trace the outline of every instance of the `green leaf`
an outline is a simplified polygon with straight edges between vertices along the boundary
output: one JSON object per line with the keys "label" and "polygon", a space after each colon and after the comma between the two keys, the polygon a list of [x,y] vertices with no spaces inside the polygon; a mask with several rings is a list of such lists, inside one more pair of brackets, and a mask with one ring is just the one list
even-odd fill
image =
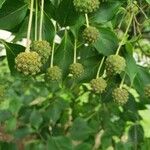
{"label": "green leaf", "polygon": [[74,150],[84,150],[82,149],[87,150],[91,150],[92,148],[92,146],[91,145],[86,143],[83,143],[79,145],[74,148]]}
{"label": "green leaf", "polygon": [[24,127],[16,129],[14,133],[14,136],[16,139],[20,139],[26,137],[28,135],[29,135],[33,133],[33,129],[32,129],[28,127]]}
{"label": "green leaf", "polygon": [[74,11],[73,1],[71,0],[62,0],[57,10],[57,19],[56,19],[61,26],[64,27],[69,26],[75,24],[75,23],[79,16],[75,10]]}
{"label": "green leaf", "polygon": [[65,101],[62,99],[58,100],[57,100],[50,105],[47,110],[45,115],[46,119],[50,121],[53,125],[57,122],[60,117],[63,110],[66,109],[67,105]]}
{"label": "green leaf", "polygon": [[65,33],[63,38],[62,39],[61,43],[57,49],[56,48],[56,52],[54,58],[54,64],[57,64],[63,71],[63,76],[66,77],[68,73],[68,69],[71,63],[73,63],[73,46],[71,42],[71,40],[68,34],[67,30],[65,30]]}
{"label": "green leaf", "polygon": [[44,15],[45,13],[44,17],[43,26],[43,39],[44,39],[52,43],[53,43],[53,40],[55,36],[55,29],[50,17],[49,17],[47,13],[45,11]]}
{"label": "green leaf", "polygon": [[132,142],[136,145],[141,144],[139,143],[143,142],[144,137],[144,133],[143,128],[141,125],[137,124],[132,126],[131,126],[129,130],[129,137]]}
{"label": "green leaf", "polygon": [[3,4],[4,4],[6,0],[0,0],[0,9],[1,9]]}
{"label": "green leaf", "polygon": [[146,0],[146,2],[150,4],[150,0]]}
{"label": "green leaf", "polygon": [[10,132],[14,131],[17,127],[17,122],[16,118],[12,118],[6,121],[6,130]]}
{"label": "green leaf", "polygon": [[133,55],[131,48],[132,50],[132,45],[131,45],[128,43],[127,42],[126,49],[126,53],[123,55],[125,55],[126,63],[127,67],[126,65],[126,72],[130,79],[131,85],[133,83],[134,79],[136,76],[138,72],[138,68],[136,64],[136,60],[135,62]]}
{"label": "green leaf", "polygon": [[104,55],[107,56],[115,53],[116,50],[118,45],[118,41],[117,37],[114,32],[113,33],[110,29],[106,28],[100,27],[99,28],[100,35],[98,40],[94,45],[94,46],[99,53]]}
{"label": "green leaf", "polygon": [[144,89],[145,85],[150,84],[150,74],[148,70],[148,69],[142,67],[138,67],[138,72],[136,76],[133,84],[135,89],[136,89],[141,96],[144,96]]}
{"label": "green leaf", "polygon": [[0,140],[0,150],[18,150],[17,145],[13,143],[1,142]]}
{"label": "green leaf", "polygon": [[13,29],[14,28],[24,20],[22,19],[24,19],[27,12],[27,4],[25,4],[21,1],[23,0],[12,0],[14,1],[10,0],[7,0],[4,4],[2,8],[1,10],[0,8],[0,29],[9,30]]}
{"label": "green leaf", "polygon": [[52,137],[48,140],[47,145],[47,149],[48,149],[51,150],[49,149],[54,150],[73,150],[71,139],[70,139],[66,137],[60,136],[58,137]]}
{"label": "green leaf", "polygon": [[37,129],[39,128],[43,121],[42,115],[37,111],[35,110],[33,110],[32,114],[31,112],[30,121],[31,125]]}
{"label": "green leaf", "polygon": [[6,121],[7,120],[11,118],[12,117],[12,113],[8,110],[0,110],[0,122]]}
{"label": "green leaf", "polygon": [[73,125],[70,130],[71,138],[74,140],[86,140],[90,135],[91,133],[92,135],[93,130],[90,128],[85,120],[81,118],[77,118],[76,120],[75,118]]}
{"label": "green leaf", "polygon": [[[33,141],[33,143],[29,143],[25,145],[25,150],[45,150],[46,149],[44,144],[42,142],[38,141]],[[31,140],[31,142],[32,142],[32,141]]]}
{"label": "green leaf", "polygon": [[102,23],[106,22],[111,20],[117,12],[119,10],[120,2],[116,1],[118,2],[114,1],[116,2],[106,2],[101,4],[99,10],[91,16],[91,19],[90,17],[91,22]]}
{"label": "green leaf", "polygon": [[25,47],[22,46],[17,44],[8,43],[1,40],[0,42],[5,46],[7,57],[9,68],[11,72],[12,75],[14,75],[18,72],[17,71],[15,67],[15,59],[17,55],[21,52],[24,52],[25,51]]}
{"label": "green leaf", "polygon": [[85,22],[85,18],[83,16],[79,16],[79,17],[74,25],[70,27],[70,29],[76,39],[79,39],[77,38],[81,35],[80,30],[81,26],[83,26]]}

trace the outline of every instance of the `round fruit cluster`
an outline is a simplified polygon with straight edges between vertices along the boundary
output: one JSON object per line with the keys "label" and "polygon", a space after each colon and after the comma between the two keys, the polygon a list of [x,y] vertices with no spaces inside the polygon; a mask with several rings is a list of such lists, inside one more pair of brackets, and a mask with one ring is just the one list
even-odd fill
{"label": "round fruit cluster", "polygon": [[82,76],[84,72],[84,68],[82,64],[78,63],[74,63],[70,65],[69,70],[70,68],[70,73],[72,74],[74,78],[78,78]]}
{"label": "round fruit cluster", "polygon": [[119,74],[123,71],[124,71],[126,66],[126,62],[124,58],[118,55],[111,55],[107,57],[106,62],[106,69],[107,75],[112,75]]}
{"label": "round fruit cluster", "polygon": [[123,105],[127,103],[129,96],[129,95],[128,91],[124,88],[115,88],[112,93],[112,95],[114,102],[120,105]]}
{"label": "round fruit cluster", "polygon": [[45,41],[33,41],[31,44],[31,51],[35,51],[36,52],[40,55],[42,64],[45,64],[47,61],[50,55],[51,50],[51,46],[50,46],[49,42]]}
{"label": "round fruit cluster", "polygon": [[85,29],[83,32],[83,38],[86,43],[91,44],[95,43],[98,39],[99,37],[99,30],[94,27],[91,26],[86,28]]}
{"label": "round fruit cluster", "polygon": [[100,3],[99,0],[75,0],[73,1],[76,11],[86,13],[90,13],[96,11],[99,7]]}
{"label": "round fruit cluster", "polygon": [[57,81],[61,80],[62,76],[62,71],[58,66],[54,66],[49,68],[48,69],[46,75],[46,81]]}
{"label": "round fruit cluster", "polygon": [[15,60],[16,68],[17,70],[25,75],[35,75],[40,72],[40,69],[42,65],[41,62],[41,58],[38,53],[34,52],[22,52],[19,54],[18,55]]}
{"label": "round fruit cluster", "polygon": [[105,80],[101,77],[94,79],[91,80],[90,84],[93,91],[97,93],[103,93],[107,86],[107,84]]}

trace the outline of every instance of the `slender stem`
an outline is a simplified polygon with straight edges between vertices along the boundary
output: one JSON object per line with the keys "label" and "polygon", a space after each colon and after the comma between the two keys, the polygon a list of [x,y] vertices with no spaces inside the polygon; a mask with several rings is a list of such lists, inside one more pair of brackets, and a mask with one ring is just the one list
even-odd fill
{"label": "slender stem", "polygon": [[121,82],[119,87],[122,88],[125,80],[126,74],[125,72]]}
{"label": "slender stem", "polygon": [[139,5],[134,3],[134,5],[136,5],[140,10],[146,19],[150,19],[149,18],[144,11]]}
{"label": "slender stem", "polygon": [[[52,46],[51,59],[50,67],[53,67],[54,57],[55,44],[55,37],[54,37]],[[56,30],[57,27],[56,26],[56,21],[54,26],[55,30],[55,35],[56,33],[57,28]]]}
{"label": "slender stem", "polygon": [[97,72],[96,78],[98,78],[103,64],[105,59],[105,55],[102,59]]}
{"label": "slender stem", "polygon": [[76,63],[77,57],[77,40],[75,38],[74,45],[74,63]]}
{"label": "slender stem", "polygon": [[87,27],[89,27],[89,23],[88,14],[85,14],[86,22]]}
{"label": "slender stem", "polygon": [[133,19],[134,15],[132,12],[130,19],[126,30],[120,43],[119,44],[118,48],[116,52],[116,55],[118,55],[123,43],[126,36],[128,32]]}
{"label": "slender stem", "polygon": [[32,24],[33,12],[34,0],[31,0],[30,13],[28,26],[27,37],[26,50],[24,51],[29,52],[30,50],[30,42],[31,28]]}
{"label": "slender stem", "polygon": [[44,5],[44,0],[41,0],[41,12],[40,21],[40,25],[39,36],[39,40],[42,40],[42,33],[43,23],[43,19]]}
{"label": "slender stem", "polygon": [[38,18],[38,0],[36,0],[36,4],[35,8],[36,6],[35,11],[35,42],[37,39],[37,30]]}

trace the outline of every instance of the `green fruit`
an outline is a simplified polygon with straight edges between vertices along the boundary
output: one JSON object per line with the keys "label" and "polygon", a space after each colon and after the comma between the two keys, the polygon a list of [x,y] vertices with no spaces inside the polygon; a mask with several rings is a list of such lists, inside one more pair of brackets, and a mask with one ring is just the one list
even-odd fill
{"label": "green fruit", "polygon": [[62,71],[58,66],[54,66],[49,68],[48,69],[46,75],[46,81],[57,81],[61,80],[62,76]]}
{"label": "green fruit", "polygon": [[147,85],[146,85],[144,89],[144,93],[146,98],[150,98],[150,84],[149,84]]}
{"label": "green fruit", "polygon": [[92,90],[97,93],[103,93],[107,86],[107,84],[105,80],[101,77],[100,77],[96,79],[92,79],[90,83]]}
{"label": "green fruit", "polygon": [[84,72],[84,68],[82,64],[78,63],[74,63],[70,65],[69,70],[70,68],[70,73],[72,74],[74,78],[78,78],[82,76]]}
{"label": "green fruit", "polygon": [[75,0],[73,1],[76,11],[84,13],[90,13],[96,11],[99,7],[100,3],[99,0]]}
{"label": "green fruit", "polygon": [[31,51],[35,51],[36,52],[40,55],[42,64],[45,64],[47,61],[49,57],[51,52],[51,48],[49,42],[45,41],[33,41],[31,44]]}
{"label": "green fruit", "polygon": [[112,75],[119,74],[123,71],[124,71],[126,66],[126,62],[124,58],[118,55],[111,55],[107,57],[106,62],[106,69],[107,75]]}
{"label": "green fruit", "polygon": [[112,95],[114,102],[120,105],[125,105],[123,104],[127,103],[129,96],[129,94],[127,90],[123,88],[117,88],[113,90]]}
{"label": "green fruit", "polygon": [[35,75],[40,72],[41,64],[41,58],[38,53],[34,52],[21,52],[15,59],[16,68],[17,70],[25,75]]}
{"label": "green fruit", "polygon": [[99,30],[94,27],[90,26],[90,27],[85,28],[83,32],[83,38],[86,43],[91,44],[95,43],[98,39],[99,37]]}

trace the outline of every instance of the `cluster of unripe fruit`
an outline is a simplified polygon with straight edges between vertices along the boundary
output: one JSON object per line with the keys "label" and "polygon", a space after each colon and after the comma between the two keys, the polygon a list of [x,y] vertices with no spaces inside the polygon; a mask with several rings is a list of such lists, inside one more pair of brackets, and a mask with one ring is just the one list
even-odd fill
{"label": "cluster of unripe fruit", "polygon": [[[29,52],[23,52],[18,55],[15,60],[17,70],[25,75],[35,75],[39,73],[41,69],[41,68],[48,60],[51,53],[51,47],[48,41],[33,41],[31,44],[31,51]],[[124,71],[125,71],[126,63],[124,58],[118,55],[112,55],[108,56],[105,62],[106,72],[108,77],[114,75],[119,74]],[[99,8],[99,0],[75,0],[73,1],[76,11],[83,13],[89,13],[93,12]],[[83,34],[83,38],[86,44],[92,44],[94,43],[98,40],[99,36],[99,30],[94,27],[90,26],[88,26],[84,29]],[[113,100],[117,103],[121,105],[125,104],[127,102],[129,95],[128,91],[124,88],[115,88],[112,93]],[[62,70],[57,66],[53,66],[48,68],[46,73],[45,76],[46,81],[60,81],[62,77]],[[92,90],[96,93],[102,93],[106,90],[107,84],[106,80],[101,77],[99,77],[95,79],[92,79],[90,83]],[[84,73],[84,67],[82,64],[78,63],[72,63],[69,68],[70,72],[73,76],[74,79],[80,78]],[[150,86],[145,87],[145,92],[147,96],[148,98],[150,94]]]}

